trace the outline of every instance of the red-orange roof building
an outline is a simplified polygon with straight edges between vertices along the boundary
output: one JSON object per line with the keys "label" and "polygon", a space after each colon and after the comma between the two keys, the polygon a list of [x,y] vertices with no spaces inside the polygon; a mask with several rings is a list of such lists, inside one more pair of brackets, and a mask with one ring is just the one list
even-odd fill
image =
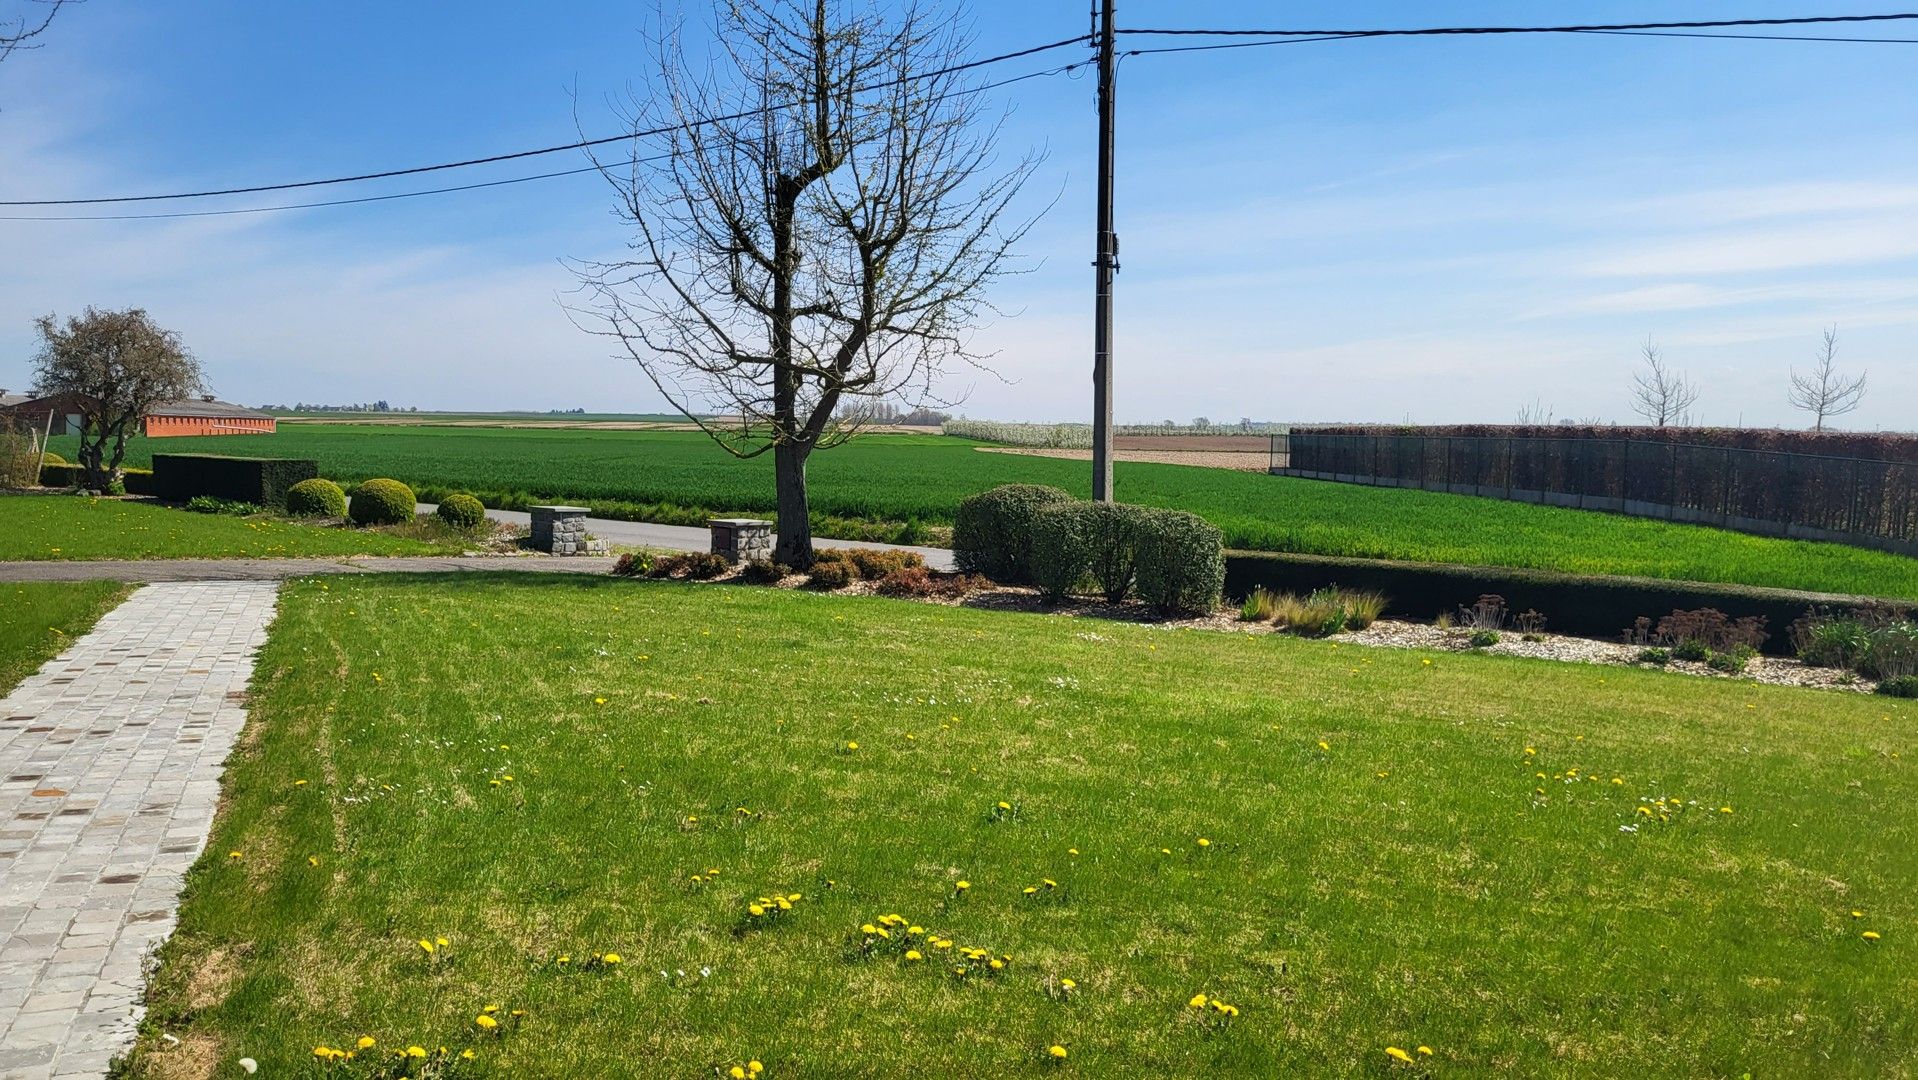
{"label": "red-orange roof building", "polygon": [[[276,418],[270,414],[204,395],[199,398],[160,403],[150,408],[142,420],[141,433],[150,438],[186,436],[273,434],[276,430]],[[56,395],[34,399],[0,394],[0,413],[24,421],[34,429],[57,435],[78,433],[82,417],[87,411],[87,400],[75,400],[72,395]]]}

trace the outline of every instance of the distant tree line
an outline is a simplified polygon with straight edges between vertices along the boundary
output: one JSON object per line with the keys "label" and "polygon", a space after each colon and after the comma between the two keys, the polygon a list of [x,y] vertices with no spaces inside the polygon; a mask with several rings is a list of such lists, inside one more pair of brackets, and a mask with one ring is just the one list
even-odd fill
{"label": "distant tree line", "polygon": [[835,411],[834,419],[841,424],[922,426],[940,426],[952,418],[950,414],[924,406],[907,407],[887,401],[876,401],[868,399],[855,399],[844,403]]}
{"label": "distant tree line", "polygon": [[348,404],[329,404],[298,402],[290,407],[281,404],[269,405],[262,407],[269,411],[316,412],[365,412],[382,413],[397,412],[416,413],[420,411],[417,406],[401,408],[390,405],[385,399],[372,402]]}

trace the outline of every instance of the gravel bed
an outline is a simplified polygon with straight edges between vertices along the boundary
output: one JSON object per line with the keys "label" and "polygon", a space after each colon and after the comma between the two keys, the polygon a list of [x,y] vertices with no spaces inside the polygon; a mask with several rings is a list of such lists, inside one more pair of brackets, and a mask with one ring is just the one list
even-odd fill
{"label": "gravel bed", "polygon": [[[1572,662],[1643,667],[1654,666],[1638,663],[1639,646],[1554,634],[1538,634],[1539,641],[1525,641],[1517,632],[1502,632],[1498,644],[1475,650],[1468,645],[1470,630],[1444,629],[1428,624],[1382,620],[1364,630],[1334,635],[1330,640],[1383,647],[1424,648],[1456,652],[1476,652]],[[1662,666],[1667,671],[1714,678],[1747,679],[1761,683],[1872,692],[1876,683],[1836,669],[1808,666],[1794,659],[1763,656],[1752,659],[1743,675],[1733,675],[1715,670],[1703,663],[1674,660]]]}

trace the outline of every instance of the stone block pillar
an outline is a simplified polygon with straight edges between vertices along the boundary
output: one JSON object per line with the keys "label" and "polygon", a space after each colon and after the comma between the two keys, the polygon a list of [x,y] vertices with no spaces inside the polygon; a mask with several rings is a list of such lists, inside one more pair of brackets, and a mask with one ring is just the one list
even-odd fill
{"label": "stone block pillar", "polygon": [[588,538],[586,527],[588,508],[569,506],[545,505],[531,507],[531,542],[535,549],[556,555],[577,555],[603,553],[603,544]]}
{"label": "stone block pillar", "polygon": [[735,562],[770,560],[773,552],[773,522],[759,519],[710,519],[711,551]]}

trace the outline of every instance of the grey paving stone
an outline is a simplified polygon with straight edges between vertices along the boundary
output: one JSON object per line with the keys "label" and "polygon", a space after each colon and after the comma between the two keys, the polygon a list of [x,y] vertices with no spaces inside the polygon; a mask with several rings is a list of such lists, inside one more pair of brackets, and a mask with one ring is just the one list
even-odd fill
{"label": "grey paving stone", "polygon": [[245,720],[245,700],[227,695],[245,686],[275,607],[277,583],[269,581],[192,581],[145,586],[0,702],[0,716],[32,716],[35,721],[0,733],[0,923],[0,1079],[13,1080],[103,1076],[111,1059],[131,1047],[140,1017],[138,994],[142,957],[171,931],[183,872],[207,841],[223,764]]}

